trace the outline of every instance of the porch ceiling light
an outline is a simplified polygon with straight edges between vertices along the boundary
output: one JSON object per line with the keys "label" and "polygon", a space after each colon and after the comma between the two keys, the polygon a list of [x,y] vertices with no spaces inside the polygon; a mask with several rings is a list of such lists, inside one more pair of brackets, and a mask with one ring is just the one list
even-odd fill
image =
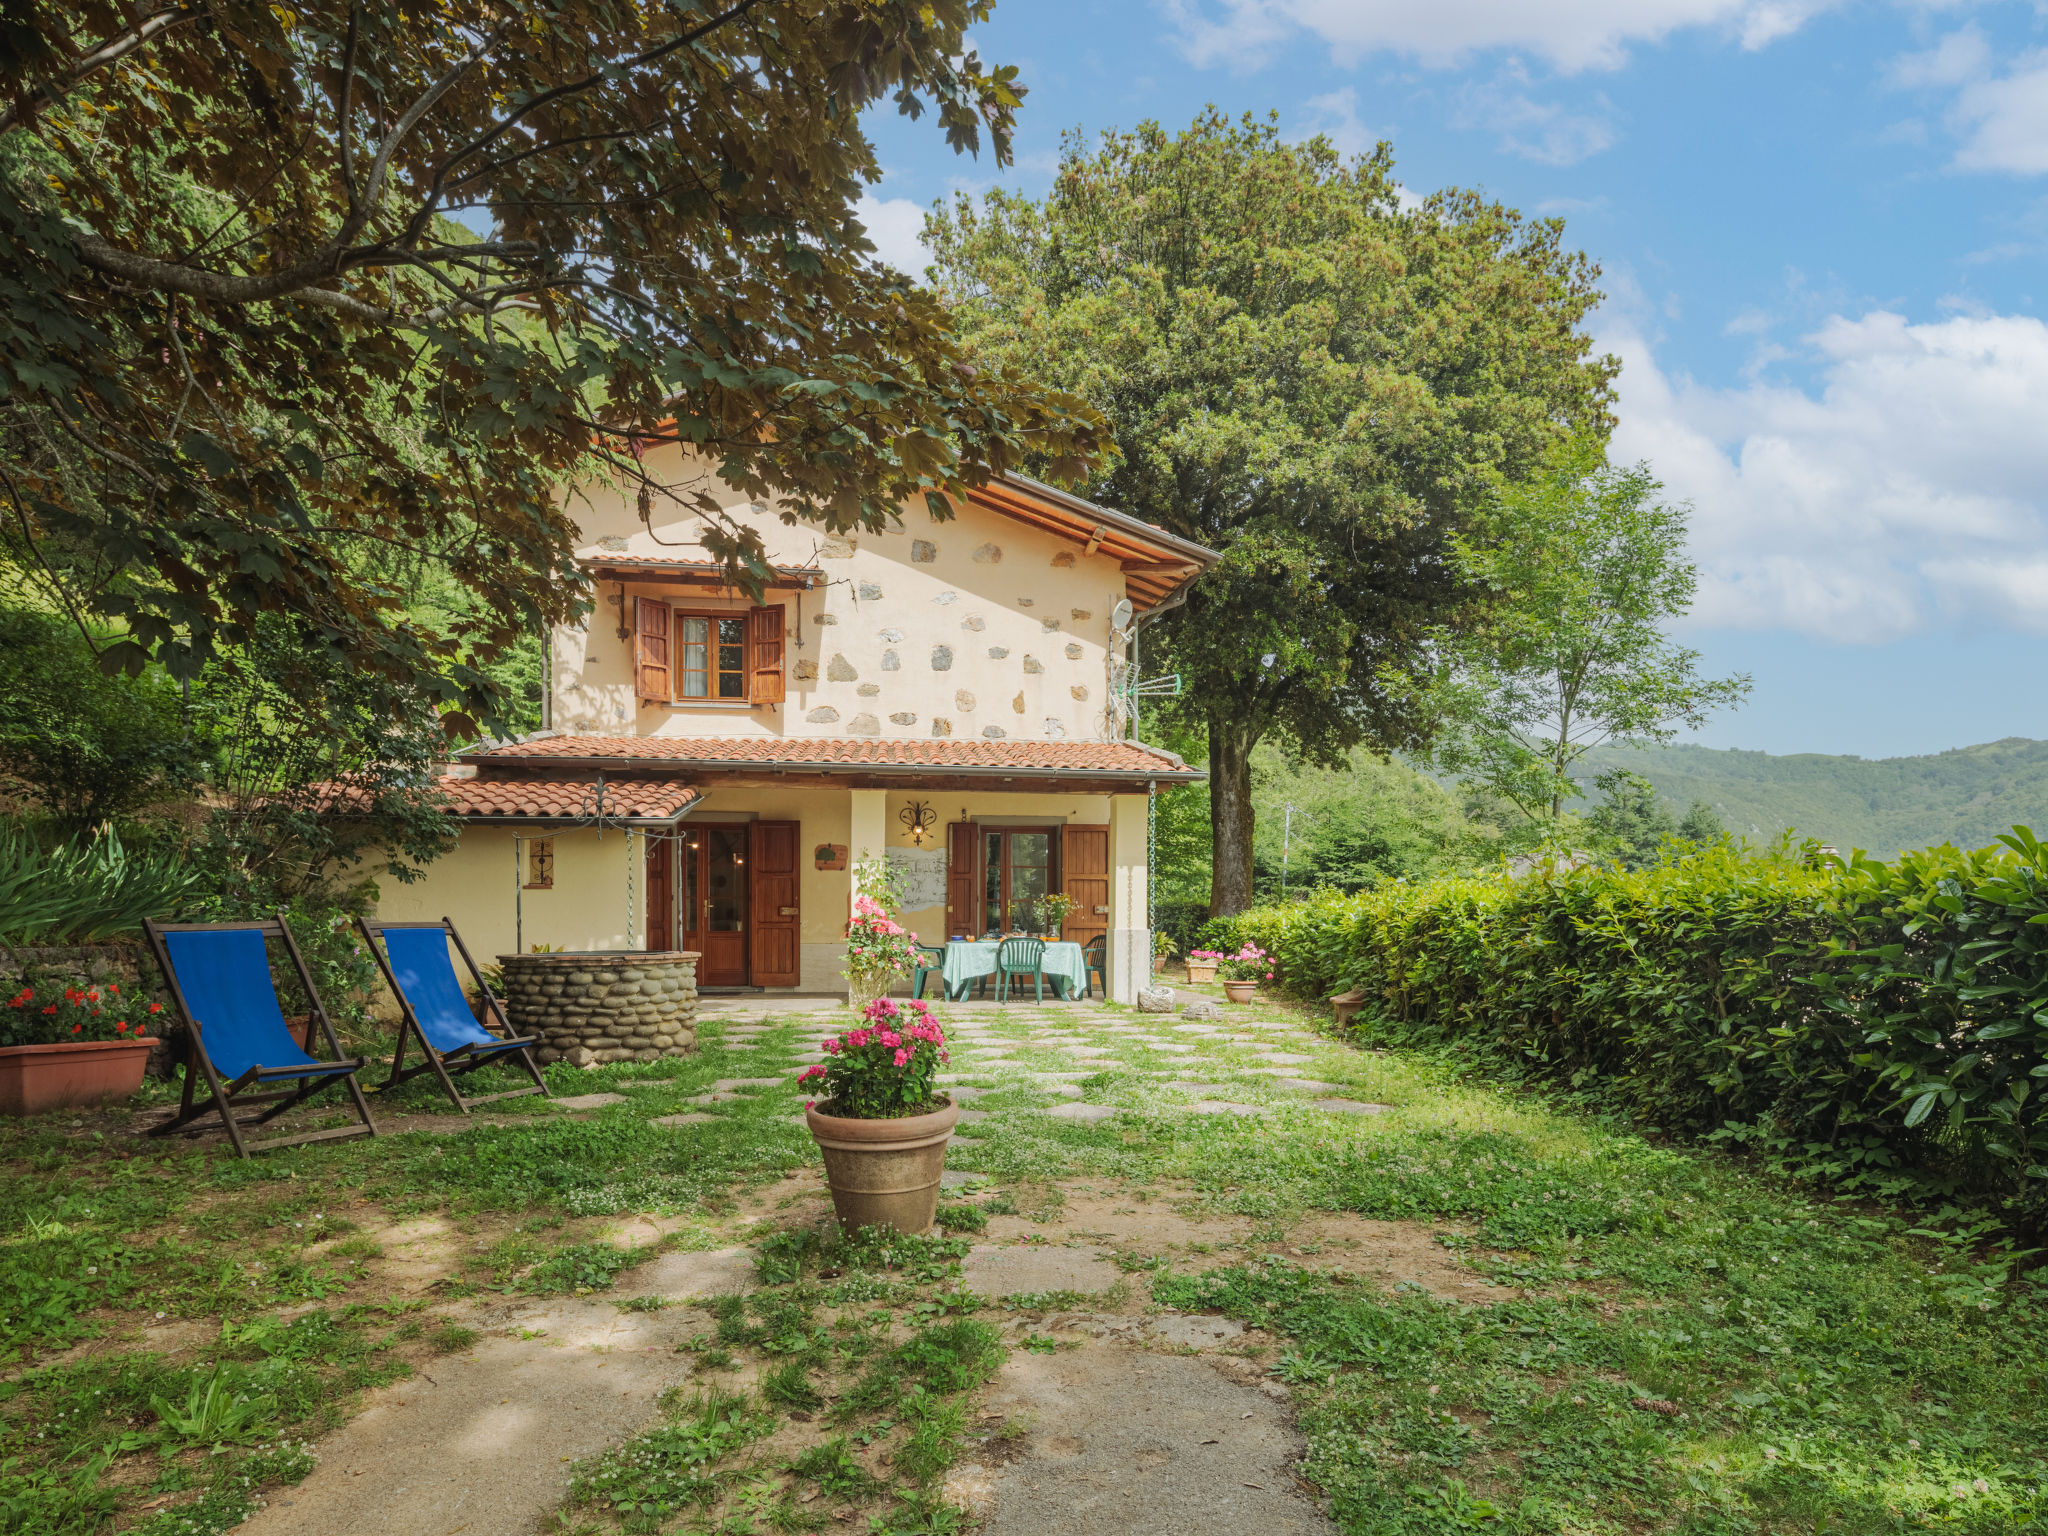
{"label": "porch ceiling light", "polygon": [[899,820],[907,827],[913,846],[921,846],[926,836],[937,825],[937,813],[927,802],[913,801],[899,811]]}

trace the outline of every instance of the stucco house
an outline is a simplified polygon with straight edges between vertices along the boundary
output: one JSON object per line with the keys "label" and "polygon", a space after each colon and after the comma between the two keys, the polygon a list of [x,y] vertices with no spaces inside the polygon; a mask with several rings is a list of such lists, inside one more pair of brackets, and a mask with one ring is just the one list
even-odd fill
{"label": "stucco house", "polygon": [[[731,586],[695,545],[696,518],[647,523],[621,493],[589,488],[579,500],[580,558],[601,598],[584,627],[557,627],[549,643],[544,729],[464,754],[440,783],[462,828],[458,846],[411,884],[386,884],[379,913],[391,921],[453,917],[478,955],[553,948],[696,950],[701,987],[842,992],[843,935],[863,858],[886,858],[905,891],[907,925],[928,941],[1018,929],[1048,891],[1075,897],[1064,938],[1108,937],[1110,994],[1128,1000],[1149,973],[1148,800],[1153,789],[1203,777],[1174,755],[1132,740],[1126,685],[1148,620],[1176,604],[1217,555],[1148,524],[1017,476],[972,492],[946,523],[908,505],[897,530],[833,537],[731,494],[727,510],[761,529],[776,575],[758,604]],[[680,448],[651,451],[649,470],[681,479]]]}

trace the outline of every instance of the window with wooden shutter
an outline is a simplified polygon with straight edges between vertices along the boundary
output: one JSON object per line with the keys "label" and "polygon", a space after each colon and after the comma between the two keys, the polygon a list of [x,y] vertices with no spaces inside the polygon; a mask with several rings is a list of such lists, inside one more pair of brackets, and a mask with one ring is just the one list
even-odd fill
{"label": "window with wooden shutter", "polygon": [[672,697],[671,646],[671,622],[669,605],[656,599],[636,598],[634,602],[635,669],[638,695],[642,700],[668,702]]}
{"label": "window with wooden shutter", "polygon": [[785,700],[784,633],[784,607],[779,605],[752,608],[748,615],[749,635],[749,700],[753,703],[781,703]]}

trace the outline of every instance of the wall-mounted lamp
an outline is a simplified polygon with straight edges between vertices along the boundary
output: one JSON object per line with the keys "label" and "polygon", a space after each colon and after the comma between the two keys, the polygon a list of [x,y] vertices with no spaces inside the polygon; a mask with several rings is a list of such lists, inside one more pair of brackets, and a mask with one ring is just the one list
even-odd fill
{"label": "wall-mounted lamp", "polygon": [[913,845],[921,846],[926,836],[937,824],[937,813],[927,802],[912,801],[899,812],[899,819],[908,829]]}

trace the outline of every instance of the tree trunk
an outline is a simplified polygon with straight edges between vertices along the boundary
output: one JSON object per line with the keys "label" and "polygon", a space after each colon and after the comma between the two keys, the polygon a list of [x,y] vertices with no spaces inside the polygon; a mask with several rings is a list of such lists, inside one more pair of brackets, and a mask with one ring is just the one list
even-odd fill
{"label": "tree trunk", "polygon": [[1213,833],[1211,916],[1231,915],[1252,905],[1254,812],[1251,800],[1250,754],[1255,739],[1249,730],[1211,718],[1209,736],[1210,795]]}

